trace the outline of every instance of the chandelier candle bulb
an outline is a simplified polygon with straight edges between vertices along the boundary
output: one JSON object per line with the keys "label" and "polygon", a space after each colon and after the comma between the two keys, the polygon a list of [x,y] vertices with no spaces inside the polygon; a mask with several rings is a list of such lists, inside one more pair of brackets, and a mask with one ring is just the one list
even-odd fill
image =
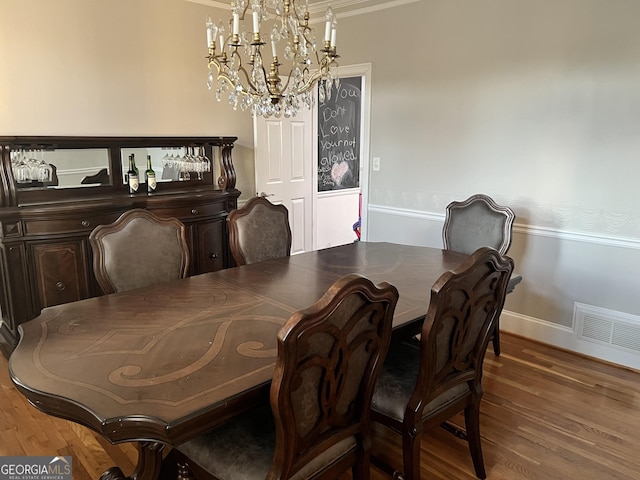
{"label": "chandelier candle bulb", "polygon": [[256,10],[254,10],[253,13],[253,30],[254,34],[260,33],[259,32],[259,12]]}
{"label": "chandelier candle bulb", "polygon": [[333,16],[331,23],[332,28],[331,33],[331,38],[330,45],[332,49],[335,49],[336,45],[337,27],[337,17]]}
{"label": "chandelier candle bulb", "polygon": [[211,19],[211,17],[208,17],[206,22],[207,38],[207,48],[211,48],[211,44],[214,42],[215,38],[214,25]]}
{"label": "chandelier candle bulb", "polygon": [[238,35],[239,33],[239,14],[237,13],[233,13],[233,32],[232,30],[233,35]]}

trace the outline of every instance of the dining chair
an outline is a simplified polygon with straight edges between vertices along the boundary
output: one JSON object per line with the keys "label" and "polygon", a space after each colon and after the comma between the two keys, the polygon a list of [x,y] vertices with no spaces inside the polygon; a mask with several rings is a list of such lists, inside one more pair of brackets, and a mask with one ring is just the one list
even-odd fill
{"label": "dining chair", "polygon": [[284,205],[275,205],[261,195],[250,198],[243,207],[230,212],[227,218],[229,233],[229,246],[235,262],[237,266],[283,257],[290,255],[292,238],[287,209]]}
{"label": "dining chair", "polygon": [[[515,214],[510,207],[498,205],[492,198],[484,194],[475,194],[463,201],[452,201],[446,208],[445,222],[442,233],[444,246],[445,249],[470,254],[482,246],[488,246],[497,250],[501,255],[506,255],[512,243],[512,233]],[[493,349],[496,355],[500,355],[499,321],[497,321],[495,331],[492,336]],[[522,276],[514,273],[509,280],[507,293],[511,293],[522,280]]]}
{"label": "dining chair", "polygon": [[[420,444],[425,430],[443,423],[464,411],[465,432],[446,423],[458,436],[467,440],[477,477],[482,479],[486,477],[481,447],[480,426],[480,404],[482,396],[482,367],[487,345],[496,320],[503,306],[509,278],[513,269],[513,260],[488,246],[476,250],[458,269],[444,273],[433,285],[428,310],[422,328],[419,346],[409,342],[393,342],[378,379],[372,400],[372,419],[374,423],[374,447],[372,463],[394,477],[409,480],[420,480]],[[401,436],[403,457],[401,471],[390,464],[378,447],[380,436],[379,424]]]}
{"label": "dining chair", "polygon": [[207,433],[176,447],[174,455],[178,463],[179,478],[246,479],[334,479],[351,467],[353,479],[368,479],[370,466],[370,407],[374,385],[390,342],[393,314],[398,298],[397,288],[384,282],[377,286],[359,274],[349,274],[336,281],[316,304],[293,314],[278,333],[277,340],[277,355],[269,402],[237,417]]}
{"label": "dining chair", "polygon": [[162,282],[183,278],[187,276],[190,256],[184,226],[177,218],[161,218],[144,209],[133,209],[125,212],[113,223],[96,227],[88,236],[92,248],[94,273],[97,281],[105,294],[125,291]]}

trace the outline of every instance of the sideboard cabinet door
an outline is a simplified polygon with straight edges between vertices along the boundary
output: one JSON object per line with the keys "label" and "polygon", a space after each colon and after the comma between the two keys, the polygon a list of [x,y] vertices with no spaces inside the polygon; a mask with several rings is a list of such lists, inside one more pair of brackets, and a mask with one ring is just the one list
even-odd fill
{"label": "sideboard cabinet door", "polygon": [[30,245],[31,255],[33,259],[35,288],[38,293],[36,300],[41,304],[35,306],[38,309],[79,300],[90,297],[87,267],[86,240],[82,239],[72,240],[56,243],[35,243]]}
{"label": "sideboard cabinet door", "polygon": [[198,273],[203,273],[216,271],[225,268],[226,235],[224,219],[206,222],[196,225],[196,237],[197,267]]}

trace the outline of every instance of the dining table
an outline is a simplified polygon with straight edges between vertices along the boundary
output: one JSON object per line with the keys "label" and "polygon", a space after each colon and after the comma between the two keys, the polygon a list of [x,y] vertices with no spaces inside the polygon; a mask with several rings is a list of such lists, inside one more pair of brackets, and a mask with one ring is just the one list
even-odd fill
{"label": "dining table", "polygon": [[396,286],[400,294],[393,319],[394,337],[418,333],[428,306],[431,287],[442,274],[459,266],[468,256],[461,253],[434,248],[379,242],[358,242],[189,277],[183,279],[45,308],[38,317],[19,326],[19,342],[9,358],[10,375],[17,388],[31,404],[45,413],[77,422],[99,433],[112,443],[135,442],[139,457],[134,471],[127,477],[117,465],[104,472],[100,480],[148,480],[160,477],[163,457],[170,448],[186,441],[268,399],[270,382],[275,369],[277,332],[292,314],[315,303],[336,280],[349,273],[358,273],[377,283],[388,282]]}

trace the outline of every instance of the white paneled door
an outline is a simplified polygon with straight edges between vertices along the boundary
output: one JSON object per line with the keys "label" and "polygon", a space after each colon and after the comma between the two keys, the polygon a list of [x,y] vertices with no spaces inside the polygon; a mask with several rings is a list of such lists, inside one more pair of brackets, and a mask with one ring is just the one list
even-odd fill
{"label": "white paneled door", "polygon": [[289,209],[289,217],[292,233],[292,254],[313,250],[313,158],[314,138],[312,133],[313,123],[313,110],[301,108],[294,118],[269,118],[257,117],[254,122],[256,161],[256,188],[258,195],[266,196],[273,204],[283,204]]}

